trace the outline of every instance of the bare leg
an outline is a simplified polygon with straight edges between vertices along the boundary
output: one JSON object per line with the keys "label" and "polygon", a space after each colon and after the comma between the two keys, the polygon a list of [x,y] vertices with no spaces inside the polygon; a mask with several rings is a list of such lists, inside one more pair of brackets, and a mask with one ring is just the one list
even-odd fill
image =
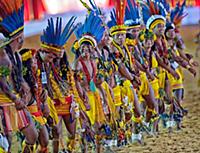
{"label": "bare leg", "polygon": [[[149,83],[149,95],[144,95],[143,98],[145,99],[147,107],[152,110],[156,110],[155,111],[158,115],[159,110],[158,112],[158,104],[154,96],[154,92],[151,85]],[[149,122],[152,116],[152,112],[147,111],[146,114],[146,121]]]}
{"label": "bare leg", "polygon": [[70,114],[68,115],[63,116],[63,118],[65,125],[67,129],[70,134],[69,141],[67,149],[68,149],[68,152],[72,152],[75,146],[73,145],[75,145],[75,141],[76,127],[76,120],[73,120],[73,122],[70,118]]}
{"label": "bare leg", "polygon": [[139,102],[136,92],[133,90],[134,96],[134,116],[137,118],[139,118],[141,115],[140,105]]}
{"label": "bare leg", "polygon": [[[157,117],[159,113],[158,104],[158,103],[154,96],[154,92],[152,87],[149,83],[149,95],[146,95],[142,97],[145,99],[147,106],[148,110],[147,108],[146,115],[146,122],[151,122],[149,121],[153,118],[151,117]],[[158,130],[158,120],[156,119],[153,124],[153,131],[156,132],[154,131]]]}
{"label": "bare leg", "polygon": [[36,142],[37,138],[38,138],[38,134],[36,129],[34,125],[32,124],[29,125],[29,126],[21,130],[22,134],[23,133],[25,137],[25,146],[22,152],[25,153],[31,153],[34,149],[34,147],[33,147]]}
{"label": "bare leg", "polygon": [[42,126],[42,127],[39,132],[39,139],[38,137],[41,148],[39,152],[40,153],[47,153],[48,149],[47,148],[49,140],[48,132],[46,128],[46,126]]}
{"label": "bare leg", "polygon": [[62,117],[59,116],[59,123],[55,126],[54,126],[52,130],[54,131],[52,131],[53,139],[53,153],[58,153],[59,151],[59,138],[62,128]]}

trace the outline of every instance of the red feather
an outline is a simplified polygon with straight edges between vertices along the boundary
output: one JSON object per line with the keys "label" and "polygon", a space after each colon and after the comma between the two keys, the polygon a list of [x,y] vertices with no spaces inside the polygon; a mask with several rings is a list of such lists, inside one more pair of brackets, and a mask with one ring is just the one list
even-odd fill
{"label": "red feather", "polygon": [[116,15],[117,25],[123,25],[124,23],[125,10],[127,2],[126,0],[116,0],[115,3],[116,11]]}
{"label": "red feather", "polygon": [[0,0],[0,16],[1,18],[5,18],[6,16],[11,14],[15,11],[17,12],[22,5],[23,4],[23,0]]}

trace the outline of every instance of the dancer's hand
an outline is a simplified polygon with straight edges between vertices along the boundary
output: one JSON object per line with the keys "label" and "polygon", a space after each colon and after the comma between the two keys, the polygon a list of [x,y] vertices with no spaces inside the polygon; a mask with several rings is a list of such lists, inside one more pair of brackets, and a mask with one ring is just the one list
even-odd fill
{"label": "dancer's hand", "polygon": [[192,68],[187,69],[190,70],[188,71],[194,75],[195,78],[196,74],[196,70]]}
{"label": "dancer's hand", "polygon": [[22,99],[18,98],[13,102],[15,102],[15,106],[17,110],[20,110],[26,108],[26,107],[25,103]]}
{"label": "dancer's hand", "polygon": [[198,67],[199,65],[199,63],[198,62],[193,60],[192,58],[189,62],[191,65],[192,66]]}
{"label": "dancer's hand", "polygon": [[23,96],[24,93],[25,95],[29,93],[27,92],[30,92],[30,88],[26,82],[22,82],[21,85],[20,92]]}
{"label": "dancer's hand", "polygon": [[155,77],[152,73],[148,72],[147,75],[150,81],[154,80],[155,78]]}

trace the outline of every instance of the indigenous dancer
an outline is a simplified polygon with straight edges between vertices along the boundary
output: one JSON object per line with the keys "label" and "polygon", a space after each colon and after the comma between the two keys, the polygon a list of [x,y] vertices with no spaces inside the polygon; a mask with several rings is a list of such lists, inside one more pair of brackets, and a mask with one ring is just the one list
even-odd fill
{"label": "indigenous dancer", "polygon": [[[183,77],[183,73],[181,67],[187,68],[190,73],[192,73],[195,77],[196,73],[196,72],[193,66],[191,66],[189,62],[183,58],[182,57],[179,53],[177,46],[176,48],[177,43],[173,40],[176,38],[175,27],[173,23],[168,23],[166,24],[165,35],[166,39],[168,42],[168,50],[169,56],[168,58],[170,62],[171,67],[179,74],[180,78],[178,79],[174,79],[174,77],[172,75],[168,74],[169,82],[170,80],[171,89],[175,97],[175,100],[178,105],[178,107],[174,104],[173,109],[174,107],[174,110],[178,109],[179,107],[179,114],[174,114],[174,117],[171,116],[171,118],[175,118],[174,119],[177,123],[177,128],[180,129],[181,127],[181,122],[183,115],[187,113],[187,110],[183,109],[181,105],[184,96]],[[169,124],[169,125],[170,131],[172,127],[170,126],[173,124]]]}
{"label": "indigenous dancer", "polygon": [[21,62],[20,57],[17,51],[22,47],[24,39],[23,31],[24,27],[24,20],[23,16],[24,12],[23,2],[19,0],[9,1],[0,1],[0,15],[1,19],[0,24],[0,31],[7,39],[1,47],[4,46],[4,48],[1,48],[0,59],[1,57],[0,64],[1,69],[0,76],[0,81],[1,87],[0,96],[0,100],[1,118],[4,126],[0,128],[4,131],[8,138],[9,144],[9,148],[8,152],[11,152],[11,148],[12,138],[11,133],[15,131],[20,130],[25,136],[25,141],[22,152],[30,153],[35,151],[33,145],[35,144],[37,137],[37,132],[35,127],[31,119],[31,117],[26,107],[24,98],[27,98],[29,93],[30,89],[23,79],[22,72],[22,66]]}
{"label": "indigenous dancer", "polygon": [[93,12],[97,15],[101,17],[103,25],[105,29],[102,39],[98,44],[98,48],[96,50],[95,60],[96,60],[98,72],[97,73],[97,80],[98,80],[96,84],[98,89],[99,89],[101,97],[103,101],[103,105],[104,113],[106,117],[107,124],[103,126],[103,128],[105,132],[105,142],[108,147],[109,148],[106,149],[110,149],[109,147],[112,146],[113,141],[112,138],[115,137],[116,133],[116,115],[117,117],[114,100],[114,95],[111,87],[110,86],[111,81],[113,77],[112,74],[113,70],[113,65],[110,57],[109,48],[109,38],[109,30],[105,23],[105,17],[102,13],[102,12],[97,6],[94,1],[90,1],[91,8],[85,3],[86,4],[82,4],[87,8],[89,12]]}
{"label": "indigenous dancer", "polygon": [[39,153],[47,153],[48,151],[48,147],[47,149],[48,144],[49,136],[48,138],[48,133],[47,129],[45,125],[46,123],[46,119],[49,115],[49,110],[47,100],[47,93],[45,90],[41,93],[39,93],[38,77],[37,72],[37,60],[35,56],[36,56],[37,51],[33,49],[22,49],[20,52],[20,54],[22,58],[23,69],[22,70],[24,79],[28,84],[30,88],[31,89],[29,95],[30,95],[27,99],[26,97],[27,107],[32,116],[34,121],[35,121],[35,125],[38,131],[38,139],[40,146],[40,148]]}
{"label": "indigenous dancer", "polygon": [[[78,40],[79,49],[81,54],[79,58],[75,60],[77,61],[75,62],[76,80],[76,84],[80,97],[86,106],[86,113],[88,116],[91,124],[95,129],[96,138],[95,136],[96,144],[96,150],[97,152],[101,152],[101,143],[100,145],[101,137],[100,133],[101,134],[100,130],[103,124],[105,124],[106,119],[104,114],[99,92],[96,86],[97,80],[97,66],[95,60],[94,61],[93,56],[95,53],[95,49],[97,49],[97,44],[101,39],[104,31],[104,27],[102,25],[102,20],[92,12],[91,11],[89,15],[86,19],[83,25],[79,25],[79,26],[76,32],[76,36]],[[84,152],[85,152],[87,148],[84,148]]]}
{"label": "indigenous dancer", "polygon": [[[52,112],[52,114],[58,113],[59,119],[58,124],[55,123],[52,130],[53,138],[53,152],[56,153],[59,151],[59,139],[62,129],[62,119],[66,127],[70,134],[69,139],[72,140],[68,146],[68,151],[71,152],[73,147],[75,136],[75,127],[76,123],[75,120],[71,120],[70,115],[70,110],[71,104],[73,100],[71,96],[68,92],[67,84],[65,82],[61,77],[59,72],[60,68],[60,64],[57,68],[54,62],[54,58],[60,61],[60,59],[63,55],[64,51],[64,46],[66,42],[72,33],[75,28],[73,25],[76,18],[72,16],[62,31],[62,18],[57,18],[56,22],[56,26],[54,26],[54,22],[51,17],[48,21],[48,25],[41,37],[41,48],[37,55],[38,69],[40,73],[40,82],[44,88],[48,91],[49,98],[53,100],[54,104],[51,103],[49,107],[51,108],[55,106],[57,112]],[[53,120],[50,118],[48,118],[48,122],[50,122]],[[65,75],[67,74],[62,74]]]}
{"label": "indigenous dancer", "polygon": [[144,4],[142,4],[142,12],[144,23],[146,24],[146,28],[153,31],[156,35],[156,40],[154,44],[155,51],[156,50],[159,54],[155,55],[159,64],[159,76],[158,74],[159,82],[159,90],[160,98],[158,106],[159,110],[159,113],[164,115],[165,109],[163,100],[162,100],[165,94],[163,93],[166,93],[165,99],[168,101],[172,101],[172,97],[170,97],[170,86],[169,81],[167,77],[167,73],[171,73],[176,79],[179,79],[179,75],[169,66],[169,62],[167,58],[168,56],[167,47],[167,43],[164,36],[164,32],[166,20],[165,16],[166,16],[168,8],[169,7],[166,1],[161,2],[157,1],[148,1]]}
{"label": "indigenous dancer", "polygon": [[193,57],[192,55],[184,52],[184,51],[186,48],[183,40],[180,34],[180,31],[179,30],[182,19],[187,16],[187,13],[185,13],[186,0],[184,0],[181,6],[180,2],[177,3],[175,8],[171,10],[170,15],[170,20],[169,22],[173,23],[175,27],[175,32],[176,36],[175,36],[174,40],[176,44],[177,49],[181,57],[185,60],[189,62],[190,66],[198,66],[198,62],[194,61],[192,57]]}
{"label": "indigenous dancer", "polygon": [[127,24],[127,36],[126,43],[129,47],[129,49],[135,61],[136,66],[139,68],[140,72],[139,77],[140,75],[141,84],[138,93],[140,102],[142,107],[141,108],[144,113],[145,108],[144,99],[148,108],[146,112],[146,122],[150,124],[150,119],[154,120],[154,130],[157,125],[158,114],[156,114],[156,111],[152,111],[155,107],[157,104],[156,100],[158,100],[159,96],[159,87],[156,82],[158,82],[158,80],[155,81],[155,76],[150,71],[152,70],[148,69],[148,62],[143,62],[145,61],[144,54],[142,47],[139,40],[139,33],[141,29],[141,20],[139,14],[139,7],[134,0],[128,0],[128,4],[126,8],[125,21],[126,26]]}
{"label": "indigenous dancer", "polygon": [[[114,10],[111,14],[111,21],[107,24],[110,28],[110,35],[112,36],[113,40],[111,44],[111,48],[113,61],[114,61],[118,68],[117,69],[118,74],[115,75],[115,81],[113,85],[112,85],[114,93],[117,97],[119,91],[119,95],[120,93],[122,98],[121,98],[124,103],[120,104],[121,108],[119,110],[120,114],[122,112],[123,114],[123,109],[121,109],[122,107],[127,106],[128,106],[129,111],[127,111],[125,115],[129,115],[133,110],[133,115],[132,115],[135,121],[136,125],[140,123],[141,123],[141,114],[138,99],[136,94],[136,90],[133,88],[138,88],[138,84],[140,84],[140,82],[137,76],[135,75],[134,62],[130,52],[126,44],[125,45],[126,31],[126,27],[124,24],[124,18],[126,3],[126,1],[120,0],[116,2],[116,14]],[[135,137],[136,141],[137,141],[141,143],[141,134],[137,132],[133,137]],[[116,91],[115,93],[115,87],[116,89],[117,85],[121,85],[121,93],[119,89],[117,93]],[[120,117],[121,119],[119,123],[119,124],[123,125],[123,121],[124,122],[122,117]]]}

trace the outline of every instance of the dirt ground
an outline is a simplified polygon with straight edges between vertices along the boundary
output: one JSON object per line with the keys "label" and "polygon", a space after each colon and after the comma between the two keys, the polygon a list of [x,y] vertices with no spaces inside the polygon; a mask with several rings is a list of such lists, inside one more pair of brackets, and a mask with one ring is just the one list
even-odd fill
{"label": "dirt ground", "polygon": [[[146,145],[142,146],[136,145],[127,146],[122,148],[119,148],[114,151],[117,153],[200,153],[200,88],[198,85],[199,73],[195,79],[187,72],[185,72],[185,79],[184,83],[185,87],[185,95],[184,106],[189,109],[189,113],[187,117],[184,118],[183,124],[184,128],[180,131],[173,130],[175,131],[171,134],[168,134],[167,130],[162,130],[158,138],[145,138]],[[200,26],[191,26],[187,27],[183,27],[181,30],[187,49],[185,51],[195,55],[196,44],[194,44],[193,39],[196,34],[200,31]],[[26,38],[25,47],[38,48],[39,46],[39,36],[35,36],[27,39]],[[74,38],[74,35],[68,45],[67,50],[69,50],[72,42]],[[73,59],[71,53],[69,53],[70,61]],[[200,57],[196,59],[200,64]],[[200,67],[198,71],[200,72]]]}

